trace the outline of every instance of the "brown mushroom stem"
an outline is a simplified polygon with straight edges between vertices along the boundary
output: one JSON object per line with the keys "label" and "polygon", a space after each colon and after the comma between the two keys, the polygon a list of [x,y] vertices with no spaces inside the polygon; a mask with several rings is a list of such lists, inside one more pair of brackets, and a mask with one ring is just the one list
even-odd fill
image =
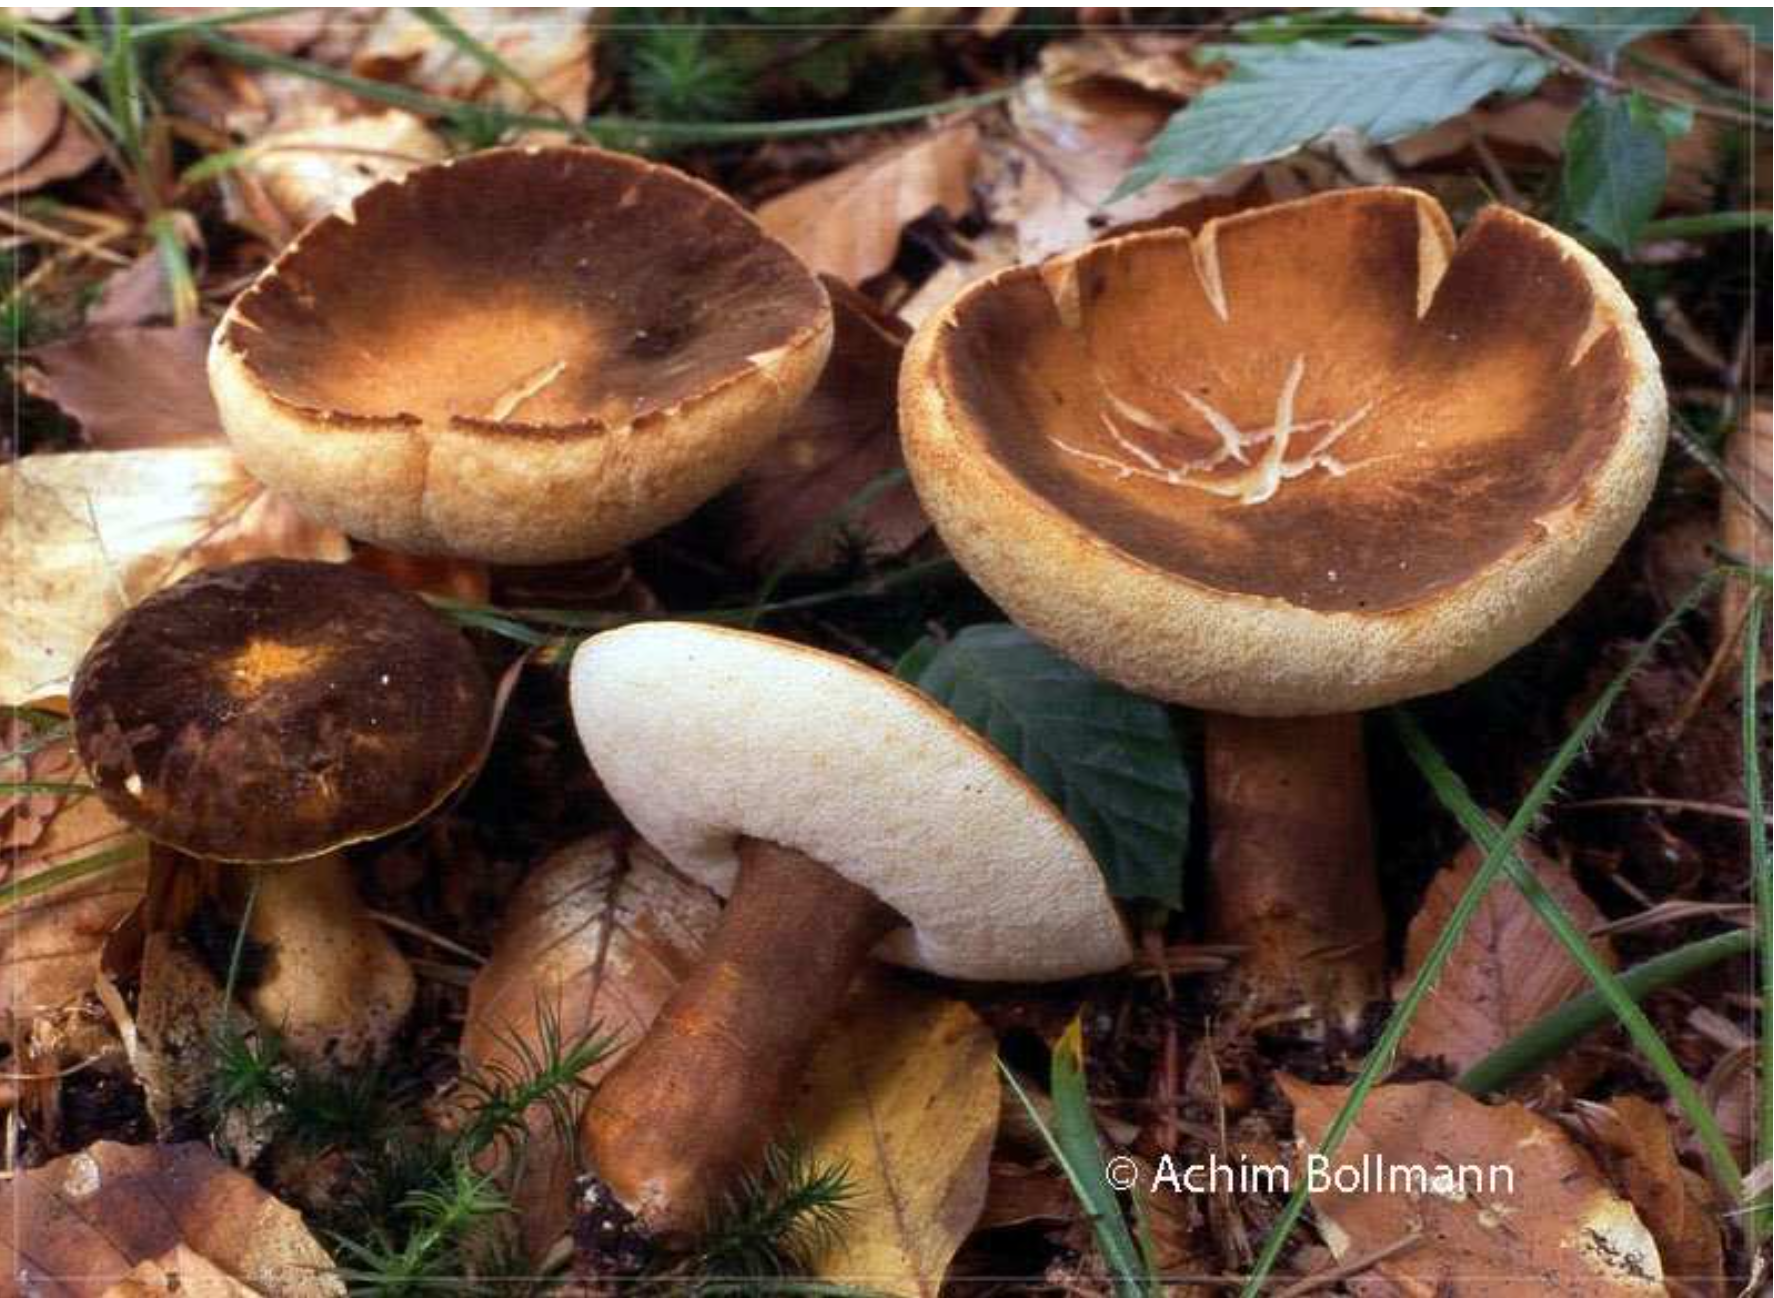
{"label": "brown mushroom stem", "polygon": [[1233,974],[1232,996],[1242,1009],[1256,1014],[1305,1006],[1318,1025],[1353,1033],[1368,1005],[1383,994],[1384,920],[1375,868],[1361,719],[1357,714],[1298,719],[1251,718],[1214,713],[1206,717],[1206,803],[1211,831],[1212,891],[1210,923],[1214,940],[1245,947]]}
{"label": "brown mushroom stem", "polygon": [[581,1142],[593,1171],[653,1240],[670,1248],[695,1238],[737,1174],[753,1168],[776,1136],[818,1038],[875,944],[902,920],[868,891],[798,851],[749,838],[739,845],[740,870],[732,895],[699,965],[669,998],[651,1028],[596,1089],[582,1126]]}
{"label": "brown mushroom stem", "polygon": [[331,1064],[360,1065],[384,1056],[412,1007],[417,986],[412,967],[383,928],[364,908],[344,854],[336,852],[310,860],[253,867],[229,867],[233,888],[244,897],[256,872],[258,890],[247,925],[249,936],[267,950],[264,972],[243,997],[260,1021],[276,1031],[293,1057],[312,1066]]}

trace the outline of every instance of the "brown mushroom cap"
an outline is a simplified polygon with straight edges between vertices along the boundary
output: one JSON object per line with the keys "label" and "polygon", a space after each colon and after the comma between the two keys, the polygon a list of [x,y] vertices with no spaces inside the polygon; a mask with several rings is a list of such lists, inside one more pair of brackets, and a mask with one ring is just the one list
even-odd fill
{"label": "brown mushroom cap", "polygon": [[204,859],[247,862],[300,860],[389,833],[422,817],[451,793],[476,768],[491,719],[490,687],[466,639],[420,600],[363,570],[334,564],[268,560],[197,572],[127,611],[100,636],[83,660],[70,694],[79,752],[107,807],[152,838]]}
{"label": "brown mushroom cap", "polygon": [[1234,713],[1297,715],[1353,710],[1449,687],[1476,675],[1544,630],[1598,577],[1643,510],[1661,461],[1667,411],[1655,358],[1626,293],[1593,255],[1547,226],[1498,207],[1484,211],[1458,242],[1434,200],[1409,190],[1363,189],[1322,195],[1210,221],[1196,234],[1172,229],[1113,238],[1041,268],[1014,268],[970,287],[918,331],[901,372],[902,429],[915,484],[946,541],[980,584],[1031,630],[1100,673],[1163,698]]}
{"label": "brown mushroom cap", "polygon": [[674,170],[631,157],[582,148],[492,150],[386,181],[307,229],[234,304],[214,338],[210,379],[227,433],[252,472],[318,518],[390,548],[514,563],[553,563],[606,553],[681,517],[728,483],[773,436],[816,381],[830,345],[831,309],[816,278],[723,194]]}

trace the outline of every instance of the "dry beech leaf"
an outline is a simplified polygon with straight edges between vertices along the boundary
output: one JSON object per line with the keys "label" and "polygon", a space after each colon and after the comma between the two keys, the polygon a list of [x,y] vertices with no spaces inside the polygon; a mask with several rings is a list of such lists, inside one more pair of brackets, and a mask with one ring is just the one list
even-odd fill
{"label": "dry beech leaf", "polygon": [[[104,1141],[0,1183],[0,1219],[12,1227],[0,1234],[0,1275],[14,1277],[24,1293],[69,1298],[100,1298],[121,1282],[154,1283],[155,1271],[190,1266],[197,1275],[219,1272],[263,1298],[326,1298],[347,1293],[328,1255],[294,1210],[275,1199],[248,1177],[227,1167],[201,1143],[139,1147]],[[191,1287],[175,1291],[194,1294],[239,1292]],[[210,1270],[182,1260],[196,1254]],[[167,1291],[123,1288],[120,1293]]]}
{"label": "dry beech leaf", "polygon": [[520,75],[539,96],[540,103],[512,80],[492,74],[485,65],[412,13],[401,9],[382,9],[352,56],[352,71],[363,76],[403,83],[434,95],[489,104],[519,112],[545,114],[551,109],[576,122],[588,111],[593,77],[593,35],[588,12],[539,7],[492,8],[467,7],[442,10],[450,21]]}
{"label": "dry beech leaf", "polygon": [[838,555],[840,534],[862,537],[872,554],[887,556],[901,554],[929,531],[930,524],[908,482],[881,492],[836,529],[816,538],[810,535],[880,475],[905,466],[898,433],[896,396],[900,358],[909,329],[836,279],[826,277],[834,308],[835,328],[832,355],[816,387],[765,454],[749,468],[734,490],[734,556],[750,570],[766,572],[791,559],[807,570],[829,566]]}
{"label": "dry beech leaf", "polygon": [[9,63],[0,84],[0,174],[11,174],[26,166],[47,149],[62,125],[63,102],[53,82],[47,77],[28,74]]}
{"label": "dry beech leaf", "polygon": [[[1664,1295],[1662,1262],[1654,1239],[1630,1204],[1613,1194],[1591,1156],[1553,1122],[1517,1104],[1488,1106],[1441,1082],[1376,1087],[1332,1162],[1332,1169],[1361,1169],[1362,1189],[1314,1191],[1311,1199],[1321,1232],[1340,1261],[1375,1253],[1415,1234],[1416,1241],[1382,1258],[1348,1284],[1358,1294],[1513,1298],[1525,1291],[1593,1295]],[[1314,1086],[1283,1076],[1277,1079],[1294,1109],[1296,1131],[1315,1148],[1348,1094],[1344,1088]],[[1450,1177],[1438,1186],[1387,1188],[1384,1169],[1476,1166],[1484,1174],[1460,1186]],[[1493,1165],[1513,1172],[1513,1190],[1503,1176],[1490,1178]]]}
{"label": "dry beech leaf", "polygon": [[[1160,181],[1110,206],[1106,201],[1144,153],[1146,144],[1173,114],[1180,101],[1174,94],[1159,94],[1125,77],[1079,70],[1063,81],[1049,76],[1028,79],[1011,102],[1011,134],[989,139],[984,180],[989,215],[1015,232],[1021,260],[1027,262],[1077,248],[1116,226],[1151,218],[1183,202],[1207,194],[1235,190],[1248,178],[1251,168],[1238,168],[1211,182]],[[1071,53],[1067,44],[1055,44],[1042,51],[1043,70],[1057,66],[1063,71],[1082,56]]]}
{"label": "dry beech leaf", "polygon": [[1631,1202],[1657,1242],[1667,1280],[1679,1281],[1686,1293],[1721,1298],[1726,1291],[1721,1224],[1706,1178],[1680,1164],[1668,1118],[1660,1107],[1638,1097],[1626,1096],[1612,1100],[1610,1105],[1582,1104],[1587,1126],[1606,1147],[1609,1169],[1619,1190]]}
{"label": "dry beech leaf", "polygon": [[[1488,892],[1459,941],[1442,975],[1412,1024],[1401,1047],[1406,1054],[1421,1058],[1441,1058],[1457,1071],[1478,1061],[1537,1019],[1587,987],[1587,978],[1514,887],[1500,879]],[[1400,991],[1408,986],[1483,860],[1477,848],[1469,844],[1433,880],[1408,933]],[[1526,843],[1521,852],[1546,887],[1585,932],[1604,917],[1572,879],[1567,868]],[[1593,941],[1610,967],[1614,963],[1611,948],[1605,938]]]}
{"label": "dry beech leaf", "polygon": [[[11,1039],[19,1027],[69,1004],[90,990],[107,936],[141,899],[146,883],[145,842],[107,811],[97,796],[0,795],[0,841],[13,849],[0,856],[0,885],[23,883],[51,868],[99,853],[142,847],[138,860],[48,890],[7,907],[0,924],[0,1039]],[[0,779],[72,783],[84,779],[70,734],[30,754],[24,762],[0,764]],[[9,752],[26,733],[12,727],[4,738]]]}
{"label": "dry beech leaf", "polygon": [[276,130],[256,139],[246,160],[223,179],[227,215],[233,223],[258,229],[277,244],[286,243],[307,224],[343,206],[375,183],[400,176],[416,167],[443,160],[449,154],[446,145],[418,116],[398,110],[350,116],[325,103],[304,105],[278,122]]}
{"label": "dry beech leaf", "polygon": [[105,1291],[105,1298],[156,1298],[160,1295],[176,1295],[180,1298],[260,1298],[260,1291],[252,1289],[222,1271],[200,1254],[180,1243],[162,1257],[142,1261],[125,1277]]}
{"label": "dry beech leaf", "polygon": [[[563,1041],[574,1041],[593,1027],[628,1044],[639,1038],[689,967],[718,919],[720,904],[713,894],[677,876],[651,848],[628,834],[612,832],[581,840],[551,855],[529,874],[509,904],[489,960],[472,983],[461,1051],[465,1067],[522,1066],[515,1042],[534,1047],[539,1038],[538,1013],[553,1016]],[[568,1228],[573,1163],[546,1114],[533,1111],[522,1178],[514,1190],[527,1244],[539,1256]],[[587,1075],[592,1081],[608,1066]]]}
{"label": "dry beech leaf", "polygon": [[[1726,471],[1753,501],[1764,506],[1774,498],[1774,410],[1764,403],[1752,409],[1730,434],[1724,455]],[[1774,539],[1750,502],[1727,485],[1720,490],[1718,544],[1726,554],[1765,568],[1774,558]],[[1743,582],[1731,581],[1721,589],[1720,630],[1727,634],[1740,624],[1751,589]]]}
{"label": "dry beech leaf", "polygon": [[205,324],[178,327],[135,327],[89,330],[67,340],[32,350],[23,382],[32,394],[51,402],[80,423],[88,443],[101,449],[118,450],[220,441],[224,434],[210,393],[205,366],[210,330]]}
{"label": "dry beech leaf", "polygon": [[[935,1295],[948,1262],[981,1213],[999,1102],[993,1038],[969,1009],[881,974],[864,980],[816,1056],[791,1127],[818,1162],[848,1161],[859,1198],[844,1231],[845,1250],[820,1259],[819,1275],[890,1294]],[[472,985],[462,1053],[469,1066],[513,1061],[512,1036],[536,1044],[538,1004],[556,1016],[563,1039],[573,1039],[595,1022],[627,1043],[639,1038],[696,957],[719,916],[714,895],[682,878],[633,835],[609,833],[588,839],[556,853],[533,871],[515,896],[490,959]],[[572,1165],[545,1117],[533,1119],[522,1182],[515,1188],[528,1244],[546,1249],[566,1228]]]}
{"label": "dry beech leaf", "polygon": [[846,1162],[858,1193],[854,1210],[834,1244],[814,1259],[814,1275],[878,1292],[936,1298],[954,1253],[971,1232],[983,1209],[1000,1100],[995,1038],[970,1008],[878,970],[864,979],[818,1051],[790,1125],[822,1162]]}
{"label": "dry beech leaf", "polygon": [[957,218],[971,206],[973,181],[978,165],[980,136],[976,125],[964,123],[917,136],[762,204],[757,213],[760,224],[815,269],[856,285],[886,270],[894,260],[903,228],[937,207]]}
{"label": "dry beech leaf", "polygon": [[228,447],[208,446],[132,451],[33,455],[0,468],[0,550],[9,555],[8,616],[0,630],[0,699],[30,699],[61,692],[93,638],[122,610],[194,569],[272,556],[342,561],[350,556],[344,534],[309,522],[251,478]]}

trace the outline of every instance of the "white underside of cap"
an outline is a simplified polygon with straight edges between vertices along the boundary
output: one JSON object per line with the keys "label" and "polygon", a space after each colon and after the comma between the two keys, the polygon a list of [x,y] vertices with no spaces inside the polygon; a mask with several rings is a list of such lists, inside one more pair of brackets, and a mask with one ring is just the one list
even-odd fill
{"label": "white underside of cap", "polygon": [[599,777],[638,831],[679,868],[726,894],[737,872],[736,839],[750,836],[797,849],[874,892],[909,921],[877,951],[881,957],[948,976],[1021,981],[1060,979],[1111,969],[1131,958],[1127,935],[1085,843],[1051,803],[987,743],[911,687],[846,659],[770,637],[688,623],[645,623],[594,636],[574,656],[570,696],[579,736]]}

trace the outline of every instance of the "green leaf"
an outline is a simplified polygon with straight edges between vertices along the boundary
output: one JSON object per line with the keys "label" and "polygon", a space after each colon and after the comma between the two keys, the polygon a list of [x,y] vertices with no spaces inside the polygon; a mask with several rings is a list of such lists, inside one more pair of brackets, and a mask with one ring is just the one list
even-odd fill
{"label": "green leaf", "polygon": [[1568,35],[1593,56],[1611,66],[1622,49],[1645,36],[1680,26],[1690,20],[1696,11],[1693,7],[1546,7],[1542,8],[1518,8],[1513,11],[1520,20],[1536,27],[1555,30]]}
{"label": "green leaf", "polygon": [[1190,786],[1176,735],[1164,706],[1095,677],[1011,624],[986,624],[966,628],[940,648],[922,641],[902,658],[898,671],[996,746],[1054,801],[1090,846],[1115,896],[1155,900],[1173,908],[1181,903],[1181,864],[1187,846]]}
{"label": "green leaf", "polygon": [[1108,1184],[1106,1164],[1084,1080],[1081,1026],[1075,1018],[1053,1049],[1050,1083],[1053,1103],[1053,1122],[1050,1128],[1013,1073],[1000,1061],[1001,1071],[1061,1167],[1085,1211],[1109,1270],[1115,1298],[1152,1298],[1161,1286],[1134,1241],[1114,1192]]}
{"label": "green leaf", "polygon": [[1496,43],[1475,32],[1445,32],[1402,43],[1344,47],[1306,40],[1279,46],[1218,47],[1214,53],[1234,61],[1233,73],[1172,117],[1110,201],[1158,179],[1213,175],[1239,164],[1279,157],[1337,128],[1351,128],[1380,144],[1417,132],[1457,115],[1492,93],[1519,95],[1535,89],[1551,66],[1532,50]]}
{"label": "green leaf", "polygon": [[1591,96],[1571,122],[1565,134],[1562,202],[1567,218],[1625,253],[1635,246],[1661,202],[1667,177],[1665,124],[1636,91],[1630,95],[1600,94]]}

